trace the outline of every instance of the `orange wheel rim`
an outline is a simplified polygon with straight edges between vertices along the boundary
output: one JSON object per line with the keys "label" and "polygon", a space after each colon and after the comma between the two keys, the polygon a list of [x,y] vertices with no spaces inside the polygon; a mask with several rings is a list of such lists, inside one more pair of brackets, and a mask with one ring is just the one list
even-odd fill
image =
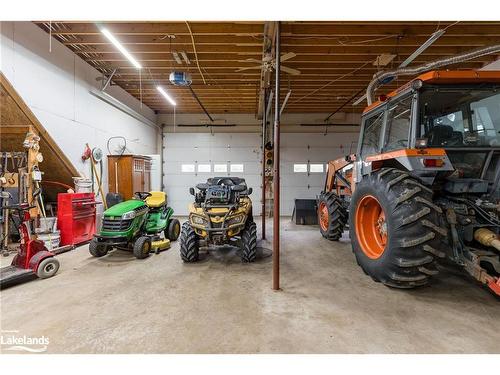
{"label": "orange wheel rim", "polygon": [[319,220],[321,228],[323,231],[327,231],[329,226],[329,217],[328,208],[325,202],[321,202],[319,208]]}
{"label": "orange wheel rim", "polygon": [[355,216],[355,226],[357,239],[361,248],[365,255],[372,259],[377,259],[383,254],[388,240],[387,229],[387,224],[384,212],[378,200],[373,195],[367,195],[361,199],[357,206]]}

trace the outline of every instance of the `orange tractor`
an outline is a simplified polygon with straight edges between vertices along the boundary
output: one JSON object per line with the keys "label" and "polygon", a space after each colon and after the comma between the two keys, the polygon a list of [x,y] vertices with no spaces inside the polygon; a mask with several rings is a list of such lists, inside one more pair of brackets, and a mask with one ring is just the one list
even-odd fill
{"label": "orange tractor", "polygon": [[438,265],[447,263],[457,265],[486,286],[496,295],[500,294],[500,72],[484,71],[432,71],[419,76],[366,108],[362,116],[360,137],[356,154],[329,162],[327,178],[318,202],[318,216],[322,235],[329,240],[339,240],[348,224],[353,251],[360,268],[374,280],[395,288],[413,288],[427,284],[431,278],[438,274]]}

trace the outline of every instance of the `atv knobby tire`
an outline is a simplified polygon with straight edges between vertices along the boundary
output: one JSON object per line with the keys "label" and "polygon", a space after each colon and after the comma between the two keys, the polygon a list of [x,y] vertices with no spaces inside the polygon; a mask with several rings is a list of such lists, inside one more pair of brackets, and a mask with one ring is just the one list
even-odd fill
{"label": "atv knobby tire", "polygon": [[142,237],[137,238],[133,246],[133,252],[134,256],[138,259],[143,259],[148,257],[151,250],[151,240],[150,238],[146,236],[142,236]]}
{"label": "atv knobby tire", "polygon": [[[349,228],[352,246],[357,262],[367,275],[371,276],[374,280],[395,288],[413,288],[427,284],[431,276],[437,274],[436,259],[446,256],[440,249],[441,238],[447,234],[446,230],[439,225],[439,217],[442,213],[442,209],[432,202],[432,191],[406,172],[392,168],[384,168],[362,178],[351,199]],[[378,233],[366,228],[373,224],[383,236],[369,242],[370,234],[363,236],[363,233]],[[378,207],[381,216],[371,216],[369,207]],[[384,244],[384,246],[377,246],[377,242]],[[366,246],[368,242],[376,245]],[[367,220],[376,217],[380,219]]]}
{"label": "atv knobby tire", "polygon": [[180,254],[183,261],[189,263],[197,261],[199,257],[199,239],[197,235],[189,222],[185,222],[182,227],[180,238]]}
{"label": "atv knobby tire", "polygon": [[254,262],[256,258],[257,242],[257,228],[257,227],[254,221],[248,222],[241,234],[241,250],[242,248],[241,258],[242,262],[247,263]]}
{"label": "atv knobby tire", "polygon": [[89,244],[89,250],[90,254],[94,257],[101,257],[106,255],[108,251],[108,249],[105,245],[100,243],[99,243],[94,237]]}
{"label": "atv knobby tire", "polygon": [[320,225],[320,231],[323,237],[332,241],[337,241],[341,238],[348,219],[348,213],[341,200],[334,192],[322,192],[318,201],[318,221]]}

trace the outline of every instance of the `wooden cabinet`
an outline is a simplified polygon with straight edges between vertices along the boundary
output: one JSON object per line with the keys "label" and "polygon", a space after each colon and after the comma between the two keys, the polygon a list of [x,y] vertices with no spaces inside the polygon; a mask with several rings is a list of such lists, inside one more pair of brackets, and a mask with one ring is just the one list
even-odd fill
{"label": "wooden cabinet", "polygon": [[151,171],[151,158],[146,156],[134,155],[123,155],[119,156],[115,155],[108,155],[108,192],[116,192],[122,195],[125,200],[131,199],[134,193],[138,191],[150,191]]}

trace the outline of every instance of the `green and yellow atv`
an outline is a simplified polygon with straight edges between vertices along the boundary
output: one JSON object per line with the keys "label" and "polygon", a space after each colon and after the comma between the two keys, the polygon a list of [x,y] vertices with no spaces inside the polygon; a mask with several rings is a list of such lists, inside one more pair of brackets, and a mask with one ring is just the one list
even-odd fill
{"label": "green and yellow atv", "polygon": [[100,233],[95,235],[89,245],[89,251],[93,257],[101,257],[107,254],[113,248],[132,250],[135,257],[141,259],[148,257],[151,251],[157,252],[170,248],[170,241],[175,241],[179,237],[180,229],[180,222],[172,217],[173,209],[167,206],[166,193],[157,191],[151,192],[138,192],[134,193],[134,199],[119,203],[104,211]]}

